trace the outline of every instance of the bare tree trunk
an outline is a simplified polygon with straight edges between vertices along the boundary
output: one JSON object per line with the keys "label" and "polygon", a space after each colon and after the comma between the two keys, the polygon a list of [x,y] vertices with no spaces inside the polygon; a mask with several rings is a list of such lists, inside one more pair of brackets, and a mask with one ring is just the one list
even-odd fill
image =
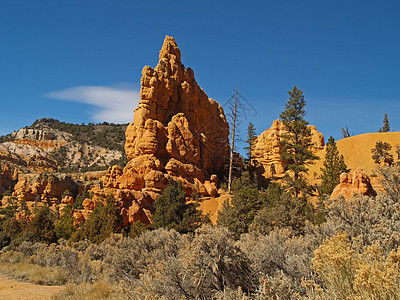
{"label": "bare tree trunk", "polygon": [[234,106],[232,112],[232,122],[233,120],[232,131],[231,143],[230,154],[229,175],[228,184],[228,192],[230,195],[231,191],[232,175],[233,163],[234,145],[235,141],[236,123],[237,116],[238,98],[238,94],[237,85],[236,83],[235,89],[234,102]]}

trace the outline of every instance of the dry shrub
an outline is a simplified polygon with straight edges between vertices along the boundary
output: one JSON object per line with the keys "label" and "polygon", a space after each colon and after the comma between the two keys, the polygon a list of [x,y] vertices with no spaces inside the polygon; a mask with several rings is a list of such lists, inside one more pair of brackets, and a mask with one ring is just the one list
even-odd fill
{"label": "dry shrub", "polygon": [[134,239],[130,238],[121,238],[118,240],[106,240],[101,246],[111,242],[113,243],[108,254],[105,258],[105,262],[109,264],[110,268],[107,273],[111,281],[116,281],[123,280],[127,282],[132,283],[138,279],[140,274],[145,273],[155,265],[159,265],[178,255],[178,251],[185,245],[186,236],[180,234],[174,230],[157,229],[157,230],[146,232]]}
{"label": "dry shrub", "polygon": [[303,293],[304,289],[301,286],[302,278],[312,278],[312,273],[310,268],[312,255],[313,251],[318,247],[319,241],[313,233],[302,236],[296,236],[292,230],[288,229],[275,229],[267,235],[262,235],[252,234],[242,235],[240,241],[240,247],[252,262],[251,266],[260,282],[259,290],[253,295],[264,295],[267,297],[277,297],[280,299],[290,299],[296,293]]}
{"label": "dry shrub", "polygon": [[361,253],[355,250],[346,233],[340,233],[325,240],[322,244],[315,252],[315,257],[312,261],[314,270],[315,269],[322,281],[322,286],[312,281],[305,282],[304,285],[307,289],[308,299],[400,299],[400,248],[385,255],[384,250],[377,244],[370,246],[366,246]]}
{"label": "dry shrub", "polygon": [[227,290],[235,290],[240,287],[247,292],[252,289],[253,283],[252,273],[250,267],[250,262],[238,246],[231,233],[225,228],[206,226],[197,229],[193,238],[182,246],[176,257],[171,257],[152,266],[138,281],[138,289],[144,291],[151,295],[161,295],[168,299],[212,299],[215,293]]}

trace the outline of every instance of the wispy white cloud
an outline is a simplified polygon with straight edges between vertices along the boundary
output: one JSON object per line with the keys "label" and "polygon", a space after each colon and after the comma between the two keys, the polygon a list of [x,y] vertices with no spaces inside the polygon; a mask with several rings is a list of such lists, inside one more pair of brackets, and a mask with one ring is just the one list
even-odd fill
{"label": "wispy white cloud", "polygon": [[96,122],[102,122],[125,123],[132,122],[133,118],[133,111],[138,105],[140,98],[139,91],[131,86],[123,85],[120,85],[111,87],[101,86],[79,86],[57,91],[47,93],[45,96],[53,99],[78,102],[92,105],[97,107],[90,112],[92,120]]}

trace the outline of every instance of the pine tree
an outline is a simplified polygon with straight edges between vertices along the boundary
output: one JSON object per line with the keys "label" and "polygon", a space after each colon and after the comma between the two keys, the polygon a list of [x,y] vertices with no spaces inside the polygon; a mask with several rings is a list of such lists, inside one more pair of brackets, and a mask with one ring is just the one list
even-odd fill
{"label": "pine tree", "polygon": [[348,172],[349,171],[344,161],[343,155],[339,155],[336,144],[335,139],[331,136],[328,141],[326,145],[326,149],[325,160],[321,169],[322,175],[321,177],[322,181],[320,192],[323,197],[331,194],[333,190],[340,182],[340,174],[344,172]]}
{"label": "pine tree", "polygon": [[393,156],[389,151],[393,148],[392,147],[389,143],[385,142],[376,142],[375,148],[371,149],[373,161],[377,164],[383,164],[392,165],[394,161]]}
{"label": "pine tree", "polygon": [[382,133],[383,132],[389,132],[390,130],[390,124],[388,119],[388,115],[386,113],[384,114],[383,127],[378,130],[378,132]]}
{"label": "pine tree", "polygon": [[285,104],[285,110],[279,115],[288,133],[281,135],[281,159],[284,163],[285,170],[290,171],[286,177],[289,188],[296,198],[302,191],[303,195],[312,193],[312,188],[307,182],[303,175],[308,171],[307,164],[312,164],[318,157],[312,153],[309,149],[311,145],[311,132],[307,125],[309,124],[304,118],[306,112],[304,109],[306,103],[304,99],[303,92],[295,86],[294,86],[293,90],[288,92],[289,96],[289,100]]}
{"label": "pine tree", "polygon": [[257,138],[256,129],[253,123],[251,122],[249,122],[247,129],[247,138],[245,142],[246,142],[248,146],[244,147],[245,150],[247,150],[247,154],[249,163],[251,164],[253,157],[253,151],[255,143]]}

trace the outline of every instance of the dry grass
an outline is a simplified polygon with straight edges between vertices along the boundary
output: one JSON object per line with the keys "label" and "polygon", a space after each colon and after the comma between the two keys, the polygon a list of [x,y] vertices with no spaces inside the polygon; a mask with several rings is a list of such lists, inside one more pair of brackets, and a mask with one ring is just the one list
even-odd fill
{"label": "dry grass", "polygon": [[21,253],[17,252],[8,252],[0,255],[0,273],[19,279],[25,280],[35,284],[46,285],[62,285],[66,283],[68,279],[66,271],[59,267],[45,267],[30,263],[25,259]]}
{"label": "dry grass", "polygon": [[9,263],[11,262],[2,262],[0,265],[0,273],[2,273],[15,278],[29,281],[29,282],[42,285],[64,285],[67,281],[66,272],[58,267],[43,267],[23,262]]}
{"label": "dry grass", "polygon": [[56,295],[51,298],[55,300],[76,299],[94,300],[103,299],[136,299],[131,297],[127,291],[121,286],[112,285],[112,284],[100,281],[101,282],[89,283],[84,283],[77,285],[67,285],[63,291]]}

